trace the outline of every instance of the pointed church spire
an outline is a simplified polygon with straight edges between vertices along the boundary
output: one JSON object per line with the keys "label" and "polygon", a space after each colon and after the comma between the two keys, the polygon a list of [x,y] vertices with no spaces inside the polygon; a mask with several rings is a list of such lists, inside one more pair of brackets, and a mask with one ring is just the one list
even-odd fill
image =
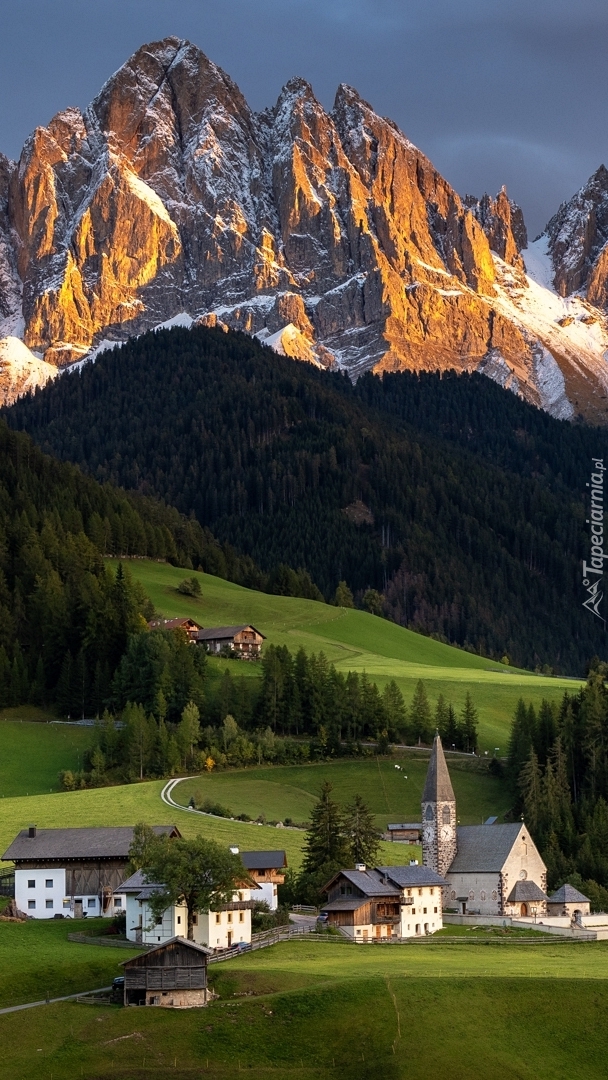
{"label": "pointed church spire", "polygon": [[445,758],[440,736],[437,734],[434,740],[422,798],[423,803],[455,802],[455,798]]}

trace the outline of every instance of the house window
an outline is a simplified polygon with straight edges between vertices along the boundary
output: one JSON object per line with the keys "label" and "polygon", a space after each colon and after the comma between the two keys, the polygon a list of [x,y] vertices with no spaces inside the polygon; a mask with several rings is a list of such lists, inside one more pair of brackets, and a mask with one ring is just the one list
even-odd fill
{"label": "house window", "polygon": [[239,914],[239,922],[243,923],[244,921],[244,912],[241,911]]}
{"label": "house window", "polygon": [[95,908],[96,906],[96,899],[94,898],[88,898],[87,905],[89,909]]}
{"label": "house window", "polygon": [[53,879],[46,879],[45,884],[46,888],[53,888]]}
{"label": "house window", "polygon": [[53,909],[53,900],[51,899],[47,899],[45,903],[46,909]]}
{"label": "house window", "polygon": [[122,900],[121,898],[117,898],[114,900],[114,904],[115,908],[122,908]]}
{"label": "house window", "polygon": [[196,914],[194,915],[193,916],[193,925],[198,925],[198,915]]}
{"label": "house window", "polygon": [[430,888],[429,892],[431,896],[434,895],[434,888]]}
{"label": "house window", "polygon": [[28,879],[28,888],[35,888],[35,879]]}
{"label": "house window", "polygon": [[434,913],[437,914],[438,912],[438,908],[436,907],[434,907]]}
{"label": "house window", "polygon": [[426,914],[427,912],[427,907],[424,907],[423,909],[423,913]]}
{"label": "house window", "polygon": [[177,924],[180,925],[181,923],[181,916],[177,916]]}
{"label": "house window", "polygon": [[71,903],[69,899],[64,899],[63,902],[63,907],[64,909],[68,909],[71,907]]}
{"label": "house window", "polygon": [[232,912],[229,912],[227,917],[228,921],[228,923],[232,923]]}
{"label": "house window", "polygon": [[418,889],[418,895],[421,896],[423,895],[423,891],[420,887],[420,889]]}
{"label": "house window", "polygon": [[32,910],[36,908],[36,901],[34,900],[29,900],[28,903],[28,910]]}
{"label": "house window", "polygon": [[162,925],[163,920],[162,917],[155,919],[155,925]]}
{"label": "house window", "polygon": [[221,920],[221,913],[217,912],[219,913],[216,913],[216,924],[220,924]]}

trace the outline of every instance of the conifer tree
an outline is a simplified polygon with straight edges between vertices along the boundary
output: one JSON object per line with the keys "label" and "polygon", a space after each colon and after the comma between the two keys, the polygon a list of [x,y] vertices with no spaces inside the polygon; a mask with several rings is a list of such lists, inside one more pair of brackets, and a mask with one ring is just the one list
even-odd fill
{"label": "conifer tree", "polygon": [[467,691],[465,698],[465,703],[462,710],[460,728],[461,727],[463,748],[465,752],[474,753],[477,749],[477,734],[478,714],[473,702],[469,691]]}
{"label": "conifer tree", "polygon": [[410,724],[415,740],[428,744],[432,741],[431,711],[425,686],[422,680],[418,680],[415,690],[410,709]]}
{"label": "conifer tree", "polygon": [[333,787],[329,781],[325,781],[322,786],[320,796],[311,813],[311,821],[305,837],[303,869],[307,873],[315,873],[321,870],[329,872],[347,864],[349,853],[348,843],[346,839],[343,815],[339,806],[331,797]]}
{"label": "conifer tree", "polygon": [[365,864],[368,868],[374,865],[380,846],[380,834],[375,825],[374,815],[358,793],[345,808],[344,815],[344,828],[345,836],[349,849],[350,865],[354,866],[358,863]]}

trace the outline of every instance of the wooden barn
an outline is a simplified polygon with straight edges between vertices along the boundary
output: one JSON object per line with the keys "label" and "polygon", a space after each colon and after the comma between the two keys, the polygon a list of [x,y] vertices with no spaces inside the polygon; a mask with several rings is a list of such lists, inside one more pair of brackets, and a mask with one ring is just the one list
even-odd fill
{"label": "wooden barn", "polygon": [[215,995],[208,989],[207,978],[208,957],[212,955],[212,950],[182,937],[174,937],[169,941],[151,948],[145,953],[123,963],[125,980],[124,985],[124,1004],[155,1006],[170,1008],[188,1008],[205,1006]]}

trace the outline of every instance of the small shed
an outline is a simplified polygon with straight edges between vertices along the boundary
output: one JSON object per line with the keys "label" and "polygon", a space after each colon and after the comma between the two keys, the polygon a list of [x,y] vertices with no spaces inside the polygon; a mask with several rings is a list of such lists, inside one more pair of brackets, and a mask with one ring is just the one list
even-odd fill
{"label": "small shed", "polygon": [[387,826],[387,832],[386,839],[403,843],[417,845],[420,843],[422,832],[422,823],[413,823],[389,823]]}
{"label": "small shed", "polygon": [[174,1008],[204,1007],[214,995],[207,986],[207,971],[208,959],[212,954],[212,950],[182,937],[174,937],[167,942],[153,947],[143,954],[123,963],[125,975],[124,1005],[147,1005]]}

